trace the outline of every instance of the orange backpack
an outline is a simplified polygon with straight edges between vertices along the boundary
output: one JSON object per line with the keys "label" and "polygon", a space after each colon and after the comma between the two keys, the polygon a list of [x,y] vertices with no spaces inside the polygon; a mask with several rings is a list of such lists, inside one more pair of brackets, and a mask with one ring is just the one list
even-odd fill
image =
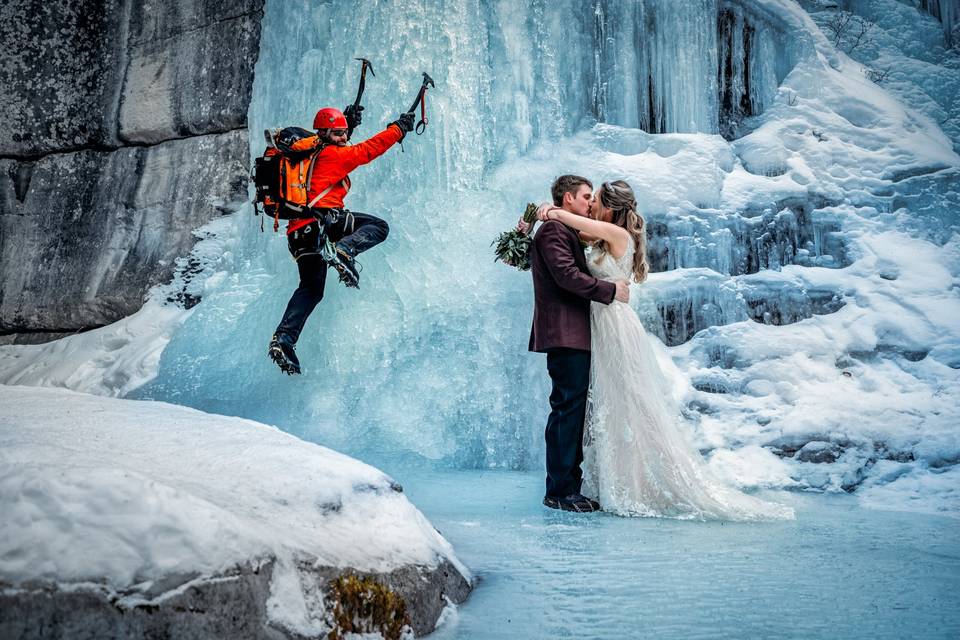
{"label": "orange backpack", "polygon": [[[274,232],[279,228],[279,220],[297,219],[311,216],[310,207],[314,204],[308,201],[308,192],[316,159],[325,146],[316,134],[296,126],[282,129],[268,129],[264,131],[267,147],[263,155],[256,159],[252,178],[255,185],[254,211],[257,216],[262,212],[274,219]],[[325,192],[313,200],[319,200]]]}

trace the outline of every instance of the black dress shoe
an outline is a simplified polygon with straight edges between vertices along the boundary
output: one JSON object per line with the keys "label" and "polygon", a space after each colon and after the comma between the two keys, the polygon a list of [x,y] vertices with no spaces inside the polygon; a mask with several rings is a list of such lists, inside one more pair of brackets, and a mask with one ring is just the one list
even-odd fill
{"label": "black dress shoe", "polygon": [[561,498],[549,496],[545,497],[543,503],[547,507],[560,510],[584,513],[599,511],[600,507],[599,503],[578,493]]}
{"label": "black dress shoe", "polygon": [[549,508],[554,509],[560,509],[559,498],[554,497],[550,496],[545,496],[543,500],[543,504]]}

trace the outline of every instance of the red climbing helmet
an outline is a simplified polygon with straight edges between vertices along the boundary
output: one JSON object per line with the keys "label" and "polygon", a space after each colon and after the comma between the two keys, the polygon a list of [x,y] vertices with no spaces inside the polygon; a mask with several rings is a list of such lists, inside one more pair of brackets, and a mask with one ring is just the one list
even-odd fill
{"label": "red climbing helmet", "polygon": [[342,112],[335,108],[327,107],[319,110],[314,118],[313,128],[317,130],[324,129],[344,129],[348,128],[347,120]]}

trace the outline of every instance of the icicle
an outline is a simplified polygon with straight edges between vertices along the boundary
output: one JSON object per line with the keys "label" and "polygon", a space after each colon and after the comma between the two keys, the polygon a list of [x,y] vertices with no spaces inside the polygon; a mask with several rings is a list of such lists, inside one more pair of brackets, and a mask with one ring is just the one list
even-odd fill
{"label": "icicle", "polygon": [[954,28],[960,18],[960,3],[955,0],[919,0],[919,6],[923,10],[939,20],[942,24],[944,33],[945,43],[948,48],[953,46],[953,34]]}
{"label": "icicle", "polygon": [[732,114],[739,115],[743,114],[744,97],[746,93],[747,78],[745,76],[745,69],[750,68],[746,64],[748,36],[745,32],[746,28],[741,11],[737,8],[732,11],[733,21],[730,34],[731,38],[730,53],[731,57],[730,62],[731,69],[730,80],[730,88],[731,110]]}
{"label": "icicle", "polygon": [[594,31],[595,45],[593,50],[594,58],[594,75],[592,91],[593,103],[593,111],[598,122],[607,122],[606,115],[607,89],[606,76],[603,72],[603,61],[606,56],[607,42],[605,31],[603,6],[601,0],[596,0],[594,7]]}
{"label": "icicle", "polygon": [[637,312],[646,328],[670,346],[681,344],[689,340],[696,333],[708,327],[728,324],[748,319],[745,302],[736,285],[715,273],[707,270],[697,271],[691,270],[683,274],[671,273],[665,281],[647,283],[650,291],[635,303]]}
{"label": "icicle", "polygon": [[697,0],[689,3],[659,2],[653,4],[653,33],[647,32],[651,55],[651,84],[654,112],[652,117],[656,132],[717,132],[716,50],[716,27],[717,5],[715,0]]}

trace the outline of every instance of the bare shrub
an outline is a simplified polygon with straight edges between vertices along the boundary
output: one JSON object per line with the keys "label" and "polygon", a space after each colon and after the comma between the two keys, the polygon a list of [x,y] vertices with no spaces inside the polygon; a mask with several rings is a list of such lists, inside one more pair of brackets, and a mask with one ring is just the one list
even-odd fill
{"label": "bare shrub", "polygon": [[876,84],[882,84],[889,76],[892,70],[891,68],[877,69],[878,68],[863,67],[862,70],[866,77]]}
{"label": "bare shrub", "polygon": [[867,46],[873,42],[870,33],[875,25],[873,22],[846,11],[839,11],[826,23],[825,28],[830,35],[835,47],[842,50],[849,55],[858,48]]}

